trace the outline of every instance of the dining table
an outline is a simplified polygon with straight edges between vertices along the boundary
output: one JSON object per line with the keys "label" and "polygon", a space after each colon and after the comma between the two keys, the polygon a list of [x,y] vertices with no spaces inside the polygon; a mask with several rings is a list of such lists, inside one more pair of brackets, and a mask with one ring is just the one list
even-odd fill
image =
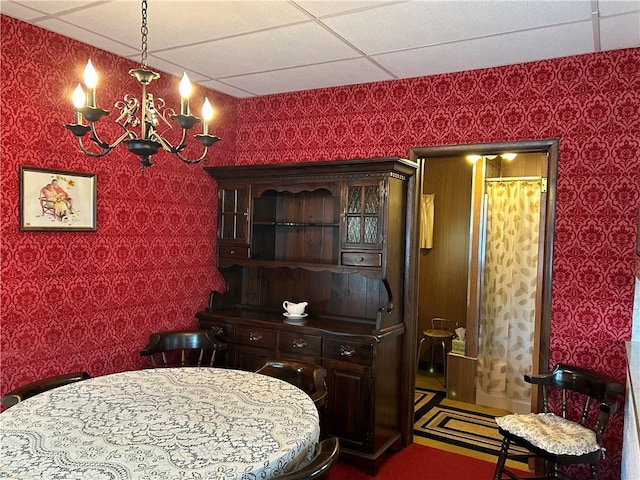
{"label": "dining table", "polygon": [[24,400],[0,414],[0,479],[93,480],[234,480],[267,480],[305,465],[313,458],[320,432],[318,411],[310,397],[300,389],[279,379],[251,372],[221,368],[182,367],[149,369],[123,372],[93,378],[54,389]]}

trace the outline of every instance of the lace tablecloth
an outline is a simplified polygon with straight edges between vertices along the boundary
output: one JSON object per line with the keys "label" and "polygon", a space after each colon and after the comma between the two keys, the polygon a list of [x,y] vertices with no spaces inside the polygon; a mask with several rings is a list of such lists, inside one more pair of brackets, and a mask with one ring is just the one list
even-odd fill
{"label": "lace tablecloth", "polygon": [[304,392],[281,380],[253,373],[215,368],[177,368],[133,371],[99,377],[58,388],[23,401],[0,414],[0,479],[92,480],[151,479],[156,480],[269,479],[309,461],[319,437],[319,420],[315,404]]}

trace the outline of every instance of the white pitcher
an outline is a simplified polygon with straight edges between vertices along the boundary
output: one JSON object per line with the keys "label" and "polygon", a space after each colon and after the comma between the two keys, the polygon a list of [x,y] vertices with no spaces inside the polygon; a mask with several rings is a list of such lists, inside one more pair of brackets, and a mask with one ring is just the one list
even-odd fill
{"label": "white pitcher", "polygon": [[304,313],[305,309],[309,302],[294,303],[286,300],[283,303],[283,308],[291,315],[301,315]]}

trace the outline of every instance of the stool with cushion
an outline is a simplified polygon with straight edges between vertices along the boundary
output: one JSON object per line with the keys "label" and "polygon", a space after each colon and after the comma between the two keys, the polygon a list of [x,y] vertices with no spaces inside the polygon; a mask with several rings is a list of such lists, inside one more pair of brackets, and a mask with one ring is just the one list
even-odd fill
{"label": "stool with cushion", "polygon": [[[509,447],[513,443],[530,451],[530,457],[540,457],[544,462],[544,472],[542,476],[528,477],[524,478],[568,479],[572,478],[565,470],[566,466],[576,464],[589,464],[590,479],[598,479],[598,463],[603,455],[603,449],[600,444],[610,416],[616,411],[618,393],[622,392],[622,385],[609,377],[604,375],[581,368],[564,364],[557,364],[551,372],[538,375],[525,375],[525,381],[542,387],[543,403],[543,412],[523,415],[514,414],[496,418],[503,440],[494,475],[494,480],[505,478],[517,479],[522,478],[505,469],[505,463],[508,458],[522,457],[509,454]],[[559,417],[551,412],[550,404],[559,403]]]}
{"label": "stool with cushion", "polygon": [[419,365],[420,356],[423,342],[427,340],[431,346],[431,363],[433,366],[434,358],[434,345],[440,343],[442,348],[444,376],[444,385],[446,388],[446,369],[447,343],[456,338],[455,329],[459,327],[459,323],[456,321],[438,317],[435,317],[431,320],[432,328],[423,331],[423,335],[419,343],[417,359]]}

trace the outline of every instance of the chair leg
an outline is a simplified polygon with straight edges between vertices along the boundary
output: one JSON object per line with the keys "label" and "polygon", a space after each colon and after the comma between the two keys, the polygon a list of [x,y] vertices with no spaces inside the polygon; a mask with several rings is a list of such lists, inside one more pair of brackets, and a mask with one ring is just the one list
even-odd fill
{"label": "chair leg", "polygon": [[434,348],[434,344],[433,340],[430,339],[429,341],[429,345],[431,350],[431,367],[432,371],[435,371],[434,364],[434,352],[435,352]]}
{"label": "chair leg", "polygon": [[443,381],[443,385],[446,389],[446,355],[447,355],[445,342],[443,340],[441,343],[442,347],[443,369],[444,380]]}
{"label": "chair leg", "polygon": [[501,449],[497,460],[493,480],[501,480],[503,475],[504,468],[507,457],[508,451],[510,444],[510,440],[506,437],[504,437],[502,442]]}
{"label": "chair leg", "polygon": [[419,367],[420,356],[421,354],[422,345],[426,338],[427,337],[423,336],[420,341],[419,343],[417,355],[417,367]]}

